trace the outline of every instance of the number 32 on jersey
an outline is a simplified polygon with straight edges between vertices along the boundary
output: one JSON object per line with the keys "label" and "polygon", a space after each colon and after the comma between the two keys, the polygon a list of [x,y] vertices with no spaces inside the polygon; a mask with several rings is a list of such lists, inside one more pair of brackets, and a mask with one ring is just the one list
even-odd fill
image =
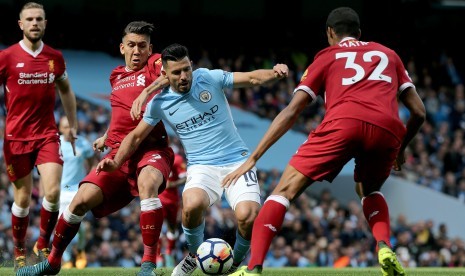
{"label": "number 32 on jersey", "polygon": [[[379,57],[379,62],[374,71],[368,76],[368,80],[381,80],[390,83],[392,82],[392,78],[388,76],[382,74],[384,70],[388,64],[388,58],[386,54],[380,51],[370,51],[363,54],[363,61],[368,63],[373,61],[373,57]],[[345,68],[355,69],[355,73],[352,77],[346,78],[342,78],[342,85],[350,85],[358,82],[364,78],[366,74],[365,70],[359,64],[355,63],[357,52],[342,52],[336,54],[336,59],[346,58]]]}

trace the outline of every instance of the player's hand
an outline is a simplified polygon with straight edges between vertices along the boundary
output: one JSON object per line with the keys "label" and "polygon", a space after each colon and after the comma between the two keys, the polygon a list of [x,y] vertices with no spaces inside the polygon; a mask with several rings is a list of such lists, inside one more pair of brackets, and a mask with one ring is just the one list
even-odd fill
{"label": "player's hand", "polygon": [[276,78],[280,79],[288,77],[289,71],[289,69],[287,65],[285,64],[276,64],[273,68],[274,73]]}
{"label": "player's hand", "polygon": [[71,127],[70,130],[70,132],[68,134],[67,140],[71,143],[73,152],[73,155],[76,156],[76,152],[75,141],[77,138],[77,132],[75,128]]}
{"label": "player's hand", "polygon": [[130,113],[132,120],[140,119],[142,110],[142,106],[147,103],[146,102],[148,97],[148,92],[147,94],[145,88],[140,95],[133,101]]}
{"label": "player's hand", "polygon": [[394,161],[393,168],[396,171],[401,171],[402,168],[401,167],[405,162],[405,155],[404,151],[400,151],[397,156],[396,160]]}
{"label": "player's hand", "polygon": [[112,159],[106,158],[102,159],[97,165],[95,171],[97,176],[101,171],[111,172],[115,171],[119,167],[117,163]]}
{"label": "player's hand", "polygon": [[96,151],[103,152],[107,147],[105,146],[105,142],[107,137],[105,134],[104,136],[97,138],[93,143],[93,150]]}
{"label": "player's hand", "polygon": [[223,180],[221,185],[223,188],[227,188],[231,185],[234,185],[237,181],[237,180],[254,167],[256,162],[252,160],[248,159],[242,164],[242,165],[232,172],[227,175],[226,176]]}

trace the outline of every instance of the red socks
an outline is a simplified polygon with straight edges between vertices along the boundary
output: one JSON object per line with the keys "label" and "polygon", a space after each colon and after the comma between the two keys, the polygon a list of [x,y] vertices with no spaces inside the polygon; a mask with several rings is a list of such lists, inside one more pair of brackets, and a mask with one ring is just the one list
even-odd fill
{"label": "red socks", "polygon": [[38,249],[49,248],[50,238],[55,227],[58,217],[59,212],[58,211],[54,212],[51,212],[47,210],[42,206],[40,213],[40,235],[37,242],[37,247]]}
{"label": "red socks", "polygon": [[267,200],[263,206],[256,219],[253,226],[251,246],[251,257],[247,267],[251,270],[258,265],[262,266],[272,240],[281,229],[287,208],[283,204],[273,200]]}
{"label": "red socks", "polygon": [[140,218],[140,227],[142,235],[144,246],[144,254],[141,263],[148,261],[156,264],[158,242],[164,218],[163,215],[163,209],[159,207],[159,209],[147,211],[141,211]]}
{"label": "red socks", "polygon": [[175,239],[171,239],[167,237],[167,244],[165,253],[168,255],[171,255],[173,250],[175,247],[176,240]]}
{"label": "red socks", "polygon": [[26,255],[25,246],[25,237],[26,235],[29,222],[29,215],[26,216],[21,218],[16,216],[12,214],[12,229],[13,233],[14,249],[14,253],[15,257],[22,256]]}
{"label": "red socks", "polygon": [[[367,196],[362,199],[362,203],[364,215],[371,229],[376,242],[383,241],[391,248],[390,239],[390,225],[389,210],[386,202],[383,196],[380,192],[374,192]],[[376,249],[378,250],[378,245]]]}
{"label": "red socks", "polygon": [[61,266],[63,252],[64,252],[66,248],[75,236],[80,228],[80,223],[74,224],[69,223],[61,216],[57,223],[55,232],[52,244],[52,248],[51,253],[48,258],[49,263],[52,267],[56,268]]}

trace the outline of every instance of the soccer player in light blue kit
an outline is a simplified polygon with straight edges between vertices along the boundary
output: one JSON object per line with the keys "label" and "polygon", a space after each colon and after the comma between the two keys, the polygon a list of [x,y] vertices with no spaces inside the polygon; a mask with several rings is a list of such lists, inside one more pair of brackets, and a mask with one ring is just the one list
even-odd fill
{"label": "soccer player in light blue kit", "polygon": [[[60,205],[59,214],[61,215],[65,209],[71,202],[79,187],[80,182],[97,163],[97,158],[90,142],[85,137],[78,135],[78,139],[75,140],[76,155],[73,154],[73,150],[70,142],[66,140],[67,134],[70,130],[69,124],[67,119],[65,116],[60,119],[59,123],[60,139],[61,143],[60,147],[64,162],[61,182]],[[78,254],[76,258],[76,267],[81,269],[85,267],[87,263],[86,256],[84,251],[86,242],[85,237],[85,225],[82,223],[78,233],[79,234],[77,242]],[[63,257],[64,262],[63,267],[65,268],[69,268],[73,266],[71,260],[71,246],[68,247]]]}
{"label": "soccer player in light blue kit", "polygon": [[273,69],[264,69],[247,72],[228,72],[221,70],[198,69],[193,71],[187,48],[178,44],[172,44],[162,51],[163,75],[150,86],[146,88],[134,103],[130,113],[135,118],[139,118],[141,107],[150,93],[160,87],[163,76],[169,81],[170,86],[165,88],[148,103],[143,119],[135,129],[125,137],[114,159],[103,159],[97,167],[97,171],[111,169],[120,166],[123,160],[134,151],[157,123],[162,120],[174,129],[184,147],[188,163],[186,184],[183,193],[182,226],[188,245],[189,253],[175,268],[172,275],[191,275],[196,268],[195,253],[200,244],[204,241],[205,210],[221,198],[224,191],[227,201],[234,211],[238,224],[238,228],[234,249],[234,263],[229,272],[235,271],[249,252],[252,226],[260,208],[260,191],[255,167],[238,180],[236,184],[226,189],[221,186],[222,179],[245,161],[249,155],[249,150],[238,133],[223,89],[264,85],[288,76],[288,67],[284,64],[276,64]]}

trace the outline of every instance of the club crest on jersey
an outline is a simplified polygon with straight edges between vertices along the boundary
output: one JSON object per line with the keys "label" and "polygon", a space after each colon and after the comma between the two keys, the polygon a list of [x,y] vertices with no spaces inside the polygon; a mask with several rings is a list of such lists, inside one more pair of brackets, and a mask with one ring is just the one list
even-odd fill
{"label": "club crest on jersey", "polygon": [[208,91],[202,91],[199,96],[200,101],[203,101],[201,102],[206,103],[210,101],[212,97],[211,93]]}
{"label": "club crest on jersey", "polygon": [[304,81],[306,78],[308,73],[308,69],[306,69],[301,78],[300,82]]}
{"label": "club crest on jersey", "polygon": [[52,72],[54,72],[54,60],[49,60],[48,63],[49,67],[49,71]]}
{"label": "club crest on jersey", "polygon": [[10,174],[8,175],[12,177],[15,176],[15,172],[13,167],[14,166],[10,164],[10,165],[7,166],[7,173]]}

